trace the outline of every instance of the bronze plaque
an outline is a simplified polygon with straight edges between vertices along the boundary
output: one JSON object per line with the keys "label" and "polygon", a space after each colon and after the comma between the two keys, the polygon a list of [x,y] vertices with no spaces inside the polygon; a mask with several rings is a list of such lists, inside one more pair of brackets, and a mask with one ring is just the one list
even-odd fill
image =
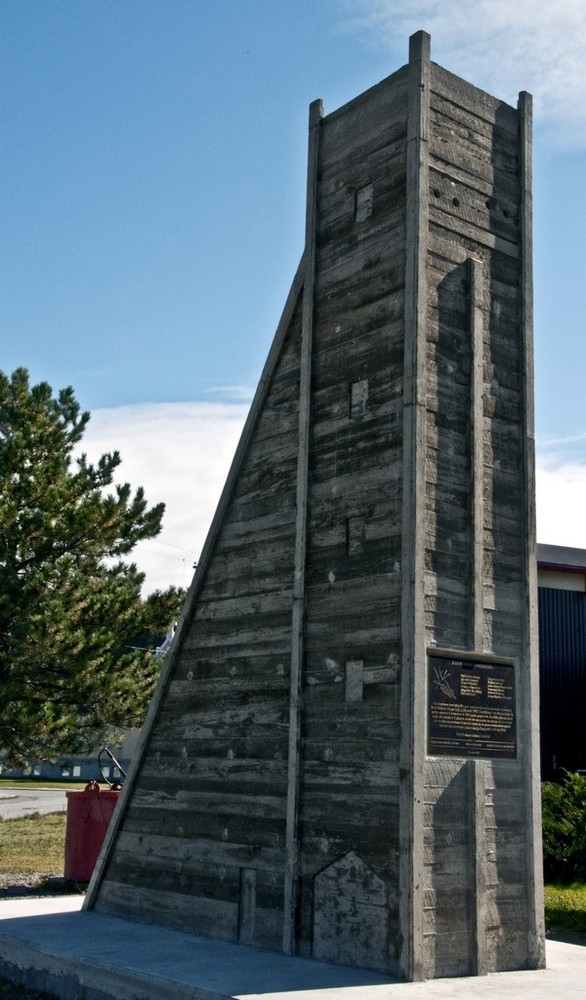
{"label": "bronze plaque", "polygon": [[515,672],[512,664],[431,654],[428,657],[428,755],[447,756],[497,758],[516,758]]}

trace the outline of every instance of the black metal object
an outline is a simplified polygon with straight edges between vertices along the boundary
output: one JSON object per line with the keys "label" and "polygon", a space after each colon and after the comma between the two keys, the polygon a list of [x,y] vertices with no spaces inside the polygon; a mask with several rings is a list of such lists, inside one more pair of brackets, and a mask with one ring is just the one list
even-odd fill
{"label": "black metal object", "polygon": [[109,786],[113,790],[118,790],[122,788],[122,783],[118,781],[111,781],[104,773],[102,761],[102,757],[105,753],[124,779],[126,778],[126,773],[111,751],[108,747],[103,747],[98,754],[98,764],[102,778]]}
{"label": "black metal object", "polygon": [[517,756],[515,672],[512,663],[485,658],[451,656],[428,654],[428,751],[429,755],[513,759]]}

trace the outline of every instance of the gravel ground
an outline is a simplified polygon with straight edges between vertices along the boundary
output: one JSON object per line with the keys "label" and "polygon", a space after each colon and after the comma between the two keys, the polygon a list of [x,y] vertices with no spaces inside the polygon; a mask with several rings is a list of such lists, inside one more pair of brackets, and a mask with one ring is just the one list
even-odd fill
{"label": "gravel ground", "polygon": [[[74,893],[84,889],[67,881],[61,876],[49,876],[45,873],[14,873],[7,875],[0,875],[0,899],[29,897],[34,898]],[[4,979],[0,978],[0,1000],[54,1000],[54,994],[40,993]]]}

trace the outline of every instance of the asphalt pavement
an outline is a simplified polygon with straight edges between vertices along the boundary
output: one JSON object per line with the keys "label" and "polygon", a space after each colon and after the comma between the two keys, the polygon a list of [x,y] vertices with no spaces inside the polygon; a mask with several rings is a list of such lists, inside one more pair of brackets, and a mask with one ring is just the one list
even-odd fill
{"label": "asphalt pavement", "polygon": [[44,814],[56,812],[65,812],[67,807],[66,798],[66,789],[55,789],[25,788],[16,786],[12,787],[2,785],[0,792],[0,819],[12,819],[36,813]]}

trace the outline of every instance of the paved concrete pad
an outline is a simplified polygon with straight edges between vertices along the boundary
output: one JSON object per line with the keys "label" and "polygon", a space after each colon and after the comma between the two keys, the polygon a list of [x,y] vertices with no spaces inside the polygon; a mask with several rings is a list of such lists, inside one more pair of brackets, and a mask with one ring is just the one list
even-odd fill
{"label": "paved concrete pad", "polygon": [[586,946],[550,941],[547,947],[548,966],[546,970],[498,974],[485,977],[437,980],[424,983],[401,983],[365,970],[352,969],[209,939],[95,912],[80,912],[82,897],[0,900],[0,972],[38,989],[52,990],[65,999],[81,995],[90,1000],[227,1000],[378,1000],[467,1000],[474,998],[490,1000],[582,1000],[586,994]]}

